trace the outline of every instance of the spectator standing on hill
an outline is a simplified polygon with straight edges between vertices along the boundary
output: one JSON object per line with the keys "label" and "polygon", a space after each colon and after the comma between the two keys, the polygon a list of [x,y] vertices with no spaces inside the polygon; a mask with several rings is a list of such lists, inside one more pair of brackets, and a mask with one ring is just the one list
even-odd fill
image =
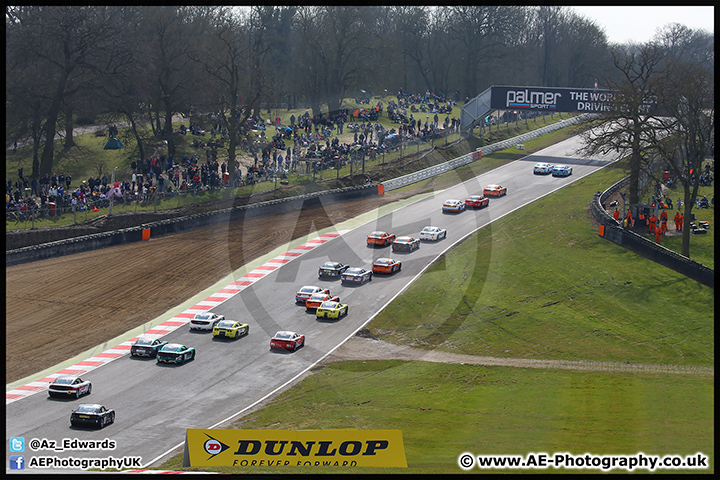
{"label": "spectator standing on hill", "polygon": [[70,189],[71,185],[71,181],[72,179],[70,173],[68,173],[65,177],[66,185],[68,190]]}

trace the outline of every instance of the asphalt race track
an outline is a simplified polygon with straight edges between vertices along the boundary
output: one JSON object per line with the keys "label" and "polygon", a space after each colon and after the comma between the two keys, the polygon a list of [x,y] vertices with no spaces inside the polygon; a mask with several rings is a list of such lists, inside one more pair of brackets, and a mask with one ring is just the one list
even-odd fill
{"label": "asphalt race track", "polygon": [[[186,428],[225,427],[222,423],[281,388],[305,372],[351,336],[398,294],[439,255],[472,232],[521,207],[609,164],[614,158],[583,159],[573,155],[580,139],[575,137],[380,217],[319,246],[272,272],[212,310],[249,324],[249,335],[235,340],[215,340],[210,332],[191,332],[186,324],[163,339],[197,348],[197,359],[180,366],[160,365],[153,359],[137,359],[126,355],[84,375],[93,385],[92,394],[79,400],[51,399],[41,392],[6,405],[6,455],[9,462],[9,437],[61,440],[67,438],[114,440],[118,444],[112,451],[43,451],[45,455],[80,458],[141,456],[143,468],[184,442]],[[375,259],[387,256],[402,260],[402,270],[391,276],[374,276],[372,281],[361,286],[341,286],[339,279],[317,279],[317,268],[328,259],[369,269]],[[294,293],[304,285],[317,285],[327,288],[349,306],[349,315],[339,320],[319,320],[294,301]],[[447,228],[447,238],[437,242],[423,242],[419,250],[409,253],[392,253],[390,248],[368,248],[365,237],[373,230],[383,230],[400,235],[417,236],[426,224]],[[99,431],[70,428],[69,414],[79,403],[100,403],[116,410],[116,422]],[[482,188],[492,182],[507,187],[508,195],[491,199],[488,208],[452,214],[441,213],[441,203],[450,198],[463,200],[470,194],[482,193]],[[306,335],[306,346],[295,352],[269,351],[269,339],[277,330],[293,330]],[[564,163],[573,167],[573,175],[564,178],[532,174],[535,162]],[[37,455],[26,448],[25,457]],[[576,199],[584,205],[589,199]]]}

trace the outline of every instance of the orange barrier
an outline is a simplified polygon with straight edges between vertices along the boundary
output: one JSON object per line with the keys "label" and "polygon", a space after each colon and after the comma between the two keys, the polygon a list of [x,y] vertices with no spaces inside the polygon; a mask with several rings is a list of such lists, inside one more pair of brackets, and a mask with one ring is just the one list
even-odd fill
{"label": "orange barrier", "polygon": [[384,184],[379,184],[378,187],[378,195],[384,195]]}
{"label": "orange barrier", "polygon": [[149,228],[142,230],[142,240],[146,240],[150,238],[151,234],[151,229]]}

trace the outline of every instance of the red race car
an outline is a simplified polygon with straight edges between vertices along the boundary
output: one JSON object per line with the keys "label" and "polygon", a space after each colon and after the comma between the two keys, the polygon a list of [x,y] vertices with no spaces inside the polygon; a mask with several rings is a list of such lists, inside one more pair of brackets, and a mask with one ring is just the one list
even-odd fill
{"label": "red race car", "polygon": [[271,338],[270,345],[270,349],[279,348],[294,351],[305,345],[305,335],[299,334],[295,332],[287,331],[279,331]]}
{"label": "red race car", "polygon": [[374,274],[378,273],[391,274],[401,270],[401,262],[388,258],[379,258],[373,263],[372,270]]}
{"label": "red race car", "polygon": [[486,196],[492,196],[499,197],[507,194],[507,188],[500,185],[495,184],[491,184],[484,188],[483,193]]}
{"label": "red race car", "polygon": [[306,310],[317,309],[324,301],[334,301],[339,302],[340,300],[338,296],[332,296],[328,293],[316,293],[310,298],[306,301]]}
{"label": "red race car", "polygon": [[466,206],[469,208],[482,208],[488,206],[489,202],[489,199],[483,195],[470,195],[465,201]]}
{"label": "red race car", "polygon": [[396,235],[381,231],[373,231],[367,238],[367,246],[386,246],[391,244],[395,240]]}

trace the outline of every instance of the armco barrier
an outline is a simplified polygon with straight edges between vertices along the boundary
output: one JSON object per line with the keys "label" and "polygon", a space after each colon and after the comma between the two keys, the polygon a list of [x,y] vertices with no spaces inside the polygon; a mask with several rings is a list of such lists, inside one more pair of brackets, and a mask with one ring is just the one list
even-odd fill
{"label": "armco barrier", "polygon": [[298,196],[245,205],[221,210],[182,217],[172,218],[144,224],[135,227],[82,236],[6,251],[6,267],[29,262],[87,251],[130,242],[143,241],[143,230],[150,229],[150,238],[172,233],[177,233],[214,224],[231,221],[236,215],[263,215],[278,212],[299,210],[306,201],[322,199],[327,202],[377,195],[378,185],[365,185],[357,187],[352,187],[316,192]]}
{"label": "armco barrier", "polygon": [[600,236],[612,242],[701,283],[714,289],[714,270],[678,253],[666,248],[661,245],[630,230],[622,227],[602,206],[605,200],[613,193],[627,183],[629,177],[615,184],[603,193],[595,192],[591,205],[591,211],[595,219],[604,227]]}
{"label": "armco barrier", "polygon": [[[472,153],[470,153],[441,164],[416,172],[400,177],[383,182],[384,190],[388,191],[400,188],[432,177],[472,162],[475,160]],[[595,114],[583,114],[541,128],[497,143],[482,147],[477,149],[483,157],[495,151],[506,149],[519,143],[523,143],[537,137],[551,132],[586,120],[596,116]]]}

